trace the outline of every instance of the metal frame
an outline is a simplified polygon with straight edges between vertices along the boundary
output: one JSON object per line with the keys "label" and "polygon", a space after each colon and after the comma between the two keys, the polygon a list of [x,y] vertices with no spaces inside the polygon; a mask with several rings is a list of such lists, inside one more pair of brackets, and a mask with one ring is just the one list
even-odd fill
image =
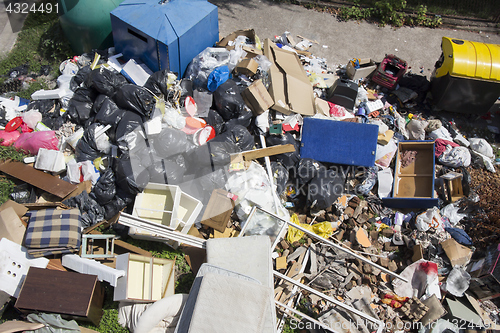
{"label": "metal frame", "polygon": [[[249,224],[250,223],[248,223],[255,214],[255,212],[257,209],[264,213],[271,215],[272,217],[276,217],[276,215],[275,214],[271,214],[266,211],[260,207],[258,206],[254,206],[250,212],[241,231],[238,236],[239,237],[243,237]],[[271,247],[273,249],[275,248],[278,243],[284,235],[284,231],[287,229],[288,225],[284,222],[282,226],[281,226],[276,238]],[[285,221],[281,218],[278,218],[282,221]]]}
{"label": "metal frame", "polygon": [[[314,323],[331,332],[335,333],[339,333],[328,326],[309,316],[284,304],[279,302],[275,300],[275,303],[277,307],[282,307],[289,311],[293,312],[295,314],[300,316],[305,319],[309,320],[309,321]],[[286,311],[282,311],[283,312],[285,316],[286,315]]]}
{"label": "metal frame", "polygon": [[[81,258],[89,258],[93,259],[100,258],[115,258],[114,249],[114,241],[116,236],[111,234],[82,234],[82,243]],[[88,244],[93,244],[95,239],[105,239],[104,254],[94,254],[93,247],[90,248],[90,253],[87,254]]]}

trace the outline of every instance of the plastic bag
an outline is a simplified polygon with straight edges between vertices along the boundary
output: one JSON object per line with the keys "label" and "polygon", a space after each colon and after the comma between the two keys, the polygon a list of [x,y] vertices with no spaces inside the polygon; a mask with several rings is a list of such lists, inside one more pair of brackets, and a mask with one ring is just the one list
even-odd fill
{"label": "plastic bag", "polygon": [[453,139],[448,130],[443,126],[442,126],[430,132],[427,135],[428,138],[433,140],[440,139],[446,140],[449,141],[453,141]]}
{"label": "plastic bag", "polygon": [[458,213],[459,209],[458,205],[456,204],[449,204],[442,209],[441,210],[441,214],[447,217],[452,225],[454,226],[455,225],[461,220],[468,215],[466,214]]}
{"label": "plastic bag", "polygon": [[115,160],[114,169],[116,179],[116,183],[119,188],[126,192],[130,194],[136,194],[142,192],[149,182],[150,177],[147,169],[141,166],[134,163],[134,167],[128,155],[122,155],[122,157]]}
{"label": "plastic bag", "polygon": [[78,88],[75,92],[69,103],[68,109],[66,113],[71,120],[76,123],[82,125],[91,117],[92,113],[92,109],[93,103],[97,96],[97,92],[93,89],[89,88]]}
{"label": "plastic bag", "polygon": [[208,124],[214,128],[218,136],[221,133],[226,131],[226,125],[223,118],[222,117],[218,112],[212,109],[210,109],[206,120]]}
{"label": "plastic bag", "polygon": [[231,142],[212,142],[212,140],[207,142],[207,143],[196,148],[186,155],[186,162],[189,168],[195,169],[199,168],[208,167],[221,166],[230,164],[230,154],[241,152],[240,151],[239,147],[235,144]]}
{"label": "plastic bag", "polygon": [[208,77],[207,88],[210,92],[214,92],[216,89],[230,78],[230,72],[228,67],[226,66],[220,66],[213,70]]}
{"label": "plastic bag", "polygon": [[56,136],[54,131],[37,131],[39,132],[22,133],[16,141],[15,140],[14,147],[18,150],[23,150],[33,155],[37,155],[40,148],[44,148],[50,150],[58,150],[59,139]]}
{"label": "plastic bag", "polygon": [[409,133],[409,136],[410,140],[424,140],[425,138],[425,129],[428,125],[427,121],[422,120],[412,119],[407,125],[406,127]]}
{"label": "plastic bag", "polygon": [[252,149],[255,145],[254,138],[246,128],[240,125],[236,125],[231,128],[217,136],[210,141],[217,142],[223,142],[223,141],[235,143],[242,151],[247,151]]}
{"label": "plastic bag", "polygon": [[193,91],[193,97],[197,105],[197,116],[201,117],[205,117],[209,116],[209,113],[213,103],[213,94],[210,92],[203,90],[198,90],[198,89]]}
{"label": "plastic bag", "polygon": [[105,173],[100,177],[97,183],[93,189],[93,193],[95,196],[96,200],[100,205],[104,205],[108,203],[113,199],[116,194],[115,175],[111,169],[107,169]]}
{"label": "plastic bag", "polygon": [[115,93],[117,89],[123,85],[128,83],[127,79],[120,73],[116,73],[107,69],[103,65],[97,69],[95,69],[87,76],[86,80],[86,85],[93,88],[102,94],[112,97]]}
{"label": "plastic bag", "polygon": [[165,184],[170,184],[177,185],[182,183],[184,174],[186,170],[181,166],[170,160],[164,159],[160,159],[151,165],[147,168],[150,176],[150,182],[154,183]]}
{"label": "plastic bag", "polygon": [[35,129],[36,125],[42,120],[42,115],[39,111],[35,110],[31,110],[26,112],[22,115],[22,116],[24,123],[26,123],[29,128],[34,129]]}
{"label": "plastic bag", "polygon": [[286,133],[283,135],[268,135],[266,138],[266,142],[267,146],[271,146],[288,144],[292,144],[296,147],[294,152],[285,153],[271,156],[271,160],[279,162],[288,169],[293,168],[300,159],[299,148],[299,144],[290,133]]}
{"label": "plastic bag", "polygon": [[162,94],[165,96],[167,96],[170,88],[172,87],[178,77],[173,73],[166,70],[158,71],[156,72],[149,77],[144,86],[144,87],[148,89],[153,93],[158,96]]}
{"label": "plastic bag", "polygon": [[[309,231],[313,232],[319,236],[323,237],[323,238],[327,239],[333,234],[334,230],[333,225],[329,222],[324,222],[313,224],[315,225],[310,225],[306,223],[300,223],[297,214],[294,213],[291,217],[290,221]],[[295,242],[300,240],[303,236],[304,232],[290,226],[286,236],[286,240],[291,244]]]}
{"label": "plastic bag", "polygon": [[318,175],[311,180],[308,185],[307,206],[316,209],[326,209],[332,206],[335,201],[344,193],[345,181],[343,170],[338,170],[320,169]]}
{"label": "plastic bag", "polygon": [[217,110],[224,120],[228,121],[231,119],[237,119],[236,123],[246,127],[250,125],[252,117],[252,112],[246,105],[241,96],[241,92],[246,88],[238,86],[234,80],[229,79],[218,88],[214,93],[214,100]]}
{"label": "plastic bag", "polygon": [[15,143],[15,142],[21,135],[21,133],[20,132],[16,130],[14,131],[8,132],[4,130],[0,130],[0,145],[5,146],[9,146]]}
{"label": "plastic bag", "polygon": [[91,74],[92,70],[91,70],[90,66],[81,67],[77,74],[72,77],[70,84],[70,89],[75,92],[77,89],[81,87],[83,83],[87,81],[87,77]]}
{"label": "plastic bag", "polygon": [[284,191],[289,178],[289,173],[287,169],[280,163],[275,162],[271,162],[271,168],[273,176],[273,182],[276,186],[276,194],[281,195]]}
{"label": "plastic bag", "polygon": [[110,138],[115,140],[115,132],[120,121],[127,111],[119,108],[112,99],[105,95],[100,95],[95,101],[94,108],[99,101],[100,106],[94,119],[95,122],[106,125],[112,125],[112,130],[110,130]]}
{"label": "plastic bag", "polygon": [[415,224],[418,230],[423,232],[427,231],[432,228],[438,231],[443,231],[444,229],[441,217],[439,213],[439,209],[437,207],[429,208],[426,212],[417,215],[416,219]]}
{"label": "plastic bag", "polygon": [[436,295],[437,299],[441,299],[441,294],[439,285],[438,268],[437,264],[433,262],[421,259],[406,267],[400,275],[408,280],[410,282],[405,282],[399,279],[394,279],[392,283],[394,287],[394,292],[401,297],[411,297],[415,296],[420,299],[424,294],[427,298]]}
{"label": "plastic bag", "polygon": [[449,274],[445,283],[446,289],[449,293],[457,297],[463,297],[465,292],[469,287],[471,276],[461,267],[455,266]]}
{"label": "plastic bag", "polygon": [[114,99],[117,105],[121,108],[128,110],[133,111],[145,118],[149,118],[151,114],[155,108],[156,101],[153,95],[149,91],[142,87],[131,84],[126,84],[117,89]]}
{"label": "plastic bag", "polygon": [[101,154],[97,146],[95,135],[95,130],[100,125],[96,123],[89,126],[91,127],[86,128],[82,137],[78,142],[75,151],[76,162],[80,162],[87,161],[92,161],[102,155]]}
{"label": "plastic bag", "polygon": [[305,158],[298,161],[297,173],[296,178],[297,176],[301,184],[306,184],[310,182],[314,178],[318,175],[321,169],[327,169],[324,165],[317,161],[313,159],[309,158]]}
{"label": "plastic bag", "polygon": [[135,196],[122,190],[117,189],[117,193],[113,199],[108,203],[103,206],[104,212],[104,219],[109,220],[121,211],[121,210],[134,201]]}
{"label": "plastic bag", "polygon": [[470,149],[483,155],[491,159],[495,157],[493,152],[493,148],[491,146],[485,139],[477,138],[471,138],[470,140],[469,138],[470,145]]}
{"label": "plastic bag", "polygon": [[209,47],[196,56],[191,62],[188,67],[185,73],[185,78],[192,80],[194,88],[207,87],[208,75],[216,68],[228,64],[230,55],[230,53],[227,49],[223,48],[211,48]]}
{"label": "plastic bag", "polygon": [[471,162],[471,155],[469,149],[461,146],[452,148],[451,145],[447,145],[444,152],[438,159],[439,162],[444,165],[455,168],[462,167],[468,167]]}
{"label": "plastic bag", "polygon": [[48,113],[54,109],[54,111],[57,111],[57,102],[54,100],[46,99],[44,100],[34,100],[29,103],[27,107],[26,111],[35,110],[39,111],[44,116],[47,112]]}
{"label": "plastic bag", "polygon": [[192,146],[187,138],[187,135],[182,131],[170,128],[165,128],[156,136],[154,136],[153,143],[153,147],[157,155],[162,158],[168,158],[178,154],[187,152]]}
{"label": "plastic bag", "polygon": [[128,134],[132,132],[137,128],[142,127],[143,125],[142,117],[134,112],[130,111],[125,111],[123,115],[116,128],[116,132],[115,136],[117,140],[120,140]]}
{"label": "plastic bag", "polygon": [[62,202],[69,207],[74,207],[79,209],[81,214],[81,220],[83,228],[89,227],[96,224],[104,219],[104,210],[95,200],[90,197],[85,190],[78,195]]}

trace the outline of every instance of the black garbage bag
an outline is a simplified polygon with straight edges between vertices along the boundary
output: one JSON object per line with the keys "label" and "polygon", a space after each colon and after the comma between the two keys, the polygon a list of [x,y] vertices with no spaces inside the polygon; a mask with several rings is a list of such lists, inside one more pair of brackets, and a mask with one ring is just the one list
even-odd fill
{"label": "black garbage bag", "polygon": [[230,154],[241,152],[239,148],[235,143],[229,142],[216,142],[208,141],[207,143],[198,147],[187,154],[186,159],[186,163],[189,168],[197,169],[207,167],[221,166],[226,165],[230,163]]}
{"label": "black garbage bag", "polygon": [[[98,101],[101,105],[94,118],[94,121],[106,125],[112,125],[111,130],[107,131],[111,140],[114,140],[116,137],[115,133],[119,123],[127,111],[120,109],[112,99],[105,95],[101,95],[95,100],[94,107]],[[133,112],[129,112],[133,114]]]}
{"label": "black garbage bag", "polygon": [[96,123],[84,129],[84,133],[82,137],[78,142],[75,150],[76,162],[82,162],[87,160],[92,161],[102,155],[101,154],[97,147],[95,139],[95,129],[100,125]]}
{"label": "black garbage bag", "polygon": [[225,121],[229,121],[231,119],[236,119],[236,123],[245,127],[247,127],[251,124],[252,114],[251,110],[246,105],[241,96],[241,92],[246,88],[238,86],[234,80],[230,79],[217,88],[213,95],[217,111]]}
{"label": "black garbage bag", "polygon": [[297,173],[296,177],[300,180],[300,184],[306,184],[310,182],[314,178],[318,175],[321,170],[325,171],[326,167],[322,164],[314,159],[308,158],[304,158],[299,161],[297,168]]}
{"label": "black garbage bag", "polygon": [[114,172],[115,174],[117,187],[130,194],[136,194],[142,192],[148,183],[150,178],[148,170],[144,167],[138,163],[132,162],[128,155],[124,154],[119,158],[114,160]]}
{"label": "black garbage bag", "polygon": [[137,128],[143,126],[143,122],[141,116],[131,111],[126,111],[126,109],[116,128],[116,132],[115,136],[117,140],[128,134],[133,131]]}
{"label": "black garbage bag", "polygon": [[286,185],[289,179],[289,173],[288,171],[281,163],[277,162],[271,162],[271,166],[273,177],[273,182],[275,183],[276,187],[276,192],[278,196],[282,194],[284,191],[286,187]]}
{"label": "black garbage bag", "polygon": [[142,87],[131,84],[126,84],[117,89],[114,99],[117,105],[121,108],[128,110],[133,111],[140,115],[145,119],[149,118],[151,114],[154,110],[156,102],[154,97],[149,91]]}
{"label": "black garbage bag", "polygon": [[103,206],[105,219],[108,220],[110,219],[120,212],[121,210],[134,201],[135,196],[122,190],[118,189],[115,196],[110,202]]}
{"label": "black garbage bag", "polygon": [[91,88],[78,88],[69,102],[67,113],[68,116],[71,121],[76,123],[82,125],[93,115],[92,110],[93,103],[97,96],[97,92]]}
{"label": "black garbage bag", "polygon": [[152,165],[148,167],[148,171],[150,176],[150,182],[164,184],[168,184],[177,185],[182,183],[184,174],[186,170],[185,168],[177,164],[173,161],[166,159],[162,159],[155,161]]}
{"label": "black garbage bag", "polygon": [[168,77],[169,71],[165,69],[165,70],[158,71],[152,74],[148,79],[144,85],[144,87],[148,89],[152,92],[157,96],[163,94],[164,96],[168,96]]}
{"label": "black garbage bag", "polygon": [[16,78],[23,75],[27,75],[29,71],[30,67],[29,63],[27,63],[13,68],[9,70],[8,75],[11,78]]}
{"label": "black garbage bag", "polygon": [[80,68],[76,75],[75,75],[71,78],[70,85],[70,89],[75,92],[77,89],[81,87],[82,83],[83,83],[87,82],[88,78],[87,78],[91,73],[92,71],[89,65],[84,67]]}
{"label": "black garbage bag", "polygon": [[266,142],[267,146],[271,146],[289,144],[294,144],[295,148],[294,152],[287,153],[275,155],[270,157],[272,161],[276,161],[279,162],[288,169],[292,168],[296,165],[300,158],[299,144],[290,133],[286,133],[283,135],[268,135],[266,138]]}
{"label": "black garbage bag", "polygon": [[49,113],[42,116],[42,123],[48,127],[52,130],[57,130],[62,127],[62,126],[65,122],[65,121],[64,117],[59,115],[59,112],[52,112],[54,113]]}
{"label": "black garbage bag", "polygon": [[38,110],[42,115],[42,116],[48,113],[54,109],[54,112],[59,113],[58,107],[57,107],[59,104],[57,100],[50,99],[47,99],[43,100],[31,100],[27,107],[26,112],[32,110]]}
{"label": "black garbage bag", "polygon": [[217,142],[231,142],[237,144],[241,151],[246,151],[250,150],[254,147],[255,143],[254,137],[250,133],[246,128],[240,125],[236,125],[224,132],[218,135],[210,141]]}
{"label": "black garbage bag", "polygon": [[164,128],[158,135],[154,137],[153,142],[153,147],[157,155],[162,158],[168,158],[178,154],[187,152],[191,145],[185,133],[179,130],[171,128]]}
{"label": "black garbage bag", "polygon": [[430,87],[430,83],[425,75],[420,75],[411,73],[407,73],[397,82],[401,87],[405,87],[410,89],[414,91],[419,95],[416,99],[416,102],[419,103],[423,102],[425,98]]}
{"label": "black garbage bag", "polygon": [[316,209],[326,209],[332,206],[338,197],[342,196],[344,192],[345,182],[344,174],[340,167],[335,169],[321,169],[319,173],[310,181],[308,185],[307,206]]}
{"label": "black garbage bag", "polygon": [[105,173],[101,176],[96,184],[93,189],[93,193],[97,202],[101,205],[104,205],[108,203],[113,199],[116,194],[115,176],[112,169],[107,169]]}
{"label": "black garbage bag", "polygon": [[224,120],[220,114],[216,111],[212,109],[210,109],[208,115],[206,119],[207,123],[215,129],[216,135],[218,135],[226,131],[227,128]]}
{"label": "black garbage bag", "polygon": [[123,85],[128,84],[127,80],[122,74],[111,71],[102,66],[97,69],[94,69],[86,78],[86,86],[93,88],[100,93],[111,97],[115,94],[116,90]]}
{"label": "black garbage bag", "polygon": [[66,200],[62,203],[70,207],[79,208],[81,215],[82,225],[84,228],[92,226],[101,221],[105,218],[105,212],[103,207],[99,205],[96,201],[89,196],[85,190],[77,196]]}
{"label": "black garbage bag", "polygon": [[18,203],[22,204],[31,203],[35,203],[37,199],[37,195],[36,194],[35,189],[33,186],[26,183],[22,183],[22,184],[15,186],[12,191],[9,195],[9,198]]}

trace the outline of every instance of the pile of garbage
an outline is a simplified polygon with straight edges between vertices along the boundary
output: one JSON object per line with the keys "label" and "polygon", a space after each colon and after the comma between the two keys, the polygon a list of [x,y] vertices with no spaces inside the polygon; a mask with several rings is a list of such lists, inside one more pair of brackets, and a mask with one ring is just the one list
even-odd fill
{"label": "pile of garbage", "polygon": [[[427,94],[431,84],[425,76],[409,73],[407,62],[391,54],[380,61],[354,59],[334,70],[308,51],[312,42],[306,39],[296,43],[289,33],[261,42],[252,30],[236,31],[194,58],[182,78],[166,69],[153,73],[144,65],[132,60],[125,62],[113,49],[87,53],[61,63],[56,89],[35,91],[30,102],[17,98],[0,98],[2,114],[1,146],[12,146],[29,154],[24,163],[5,161],[0,166],[2,172],[25,183],[11,194],[12,200],[0,208],[3,261],[16,260],[28,266],[14,286],[0,290],[17,299],[15,307],[25,312],[49,312],[67,314],[30,301],[37,298],[36,278],[56,278],[32,268],[52,268],[44,258],[62,258],[62,266],[81,273],[92,274],[114,287],[114,301],[133,302],[120,304],[120,323],[136,332],[149,332],[159,321],[163,331],[177,326],[176,332],[210,323],[218,314],[202,316],[203,301],[212,294],[225,296],[221,317],[229,323],[262,331],[281,331],[287,317],[290,326],[315,331],[349,332],[354,327],[361,332],[388,331],[457,332],[465,326],[476,329],[494,327],[499,319],[495,303],[499,288],[496,264],[500,253],[497,247],[477,249],[467,231],[473,227],[476,213],[468,208],[482,199],[472,187],[471,167],[496,174],[495,149],[483,138],[466,138],[452,121],[431,112]],[[205,249],[208,259],[199,271],[190,295],[174,295],[174,261],[154,258],[140,249],[129,247],[113,235],[100,235],[94,230],[101,225],[109,226],[134,238]],[[162,271],[163,281],[148,292],[135,290],[150,283],[130,273],[142,264]],[[262,318],[258,325],[244,320],[236,299],[254,296],[260,306],[249,307],[246,319]],[[64,240],[56,234],[38,235],[46,220],[52,221],[49,230],[72,230]],[[251,256],[267,261],[275,269],[254,277],[251,272],[265,270]],[[219,288],[225,278],[239,288],[234,294]],[[76,313],[80,317],[98,323],[100,314]],[[60,289],[69,288],[76,277],[62,277]],[[52,319],[27,316],[30,321],[52,325]],[[120,246],[125,249],[109,267],[100,263],[115,257]],[[99,299],[98,286],[85,291]],[[3,283],[15,271],[0,274]],[[199,310],[189,317],[188,305]],[[160,312],[168,303],[170,314]]]}

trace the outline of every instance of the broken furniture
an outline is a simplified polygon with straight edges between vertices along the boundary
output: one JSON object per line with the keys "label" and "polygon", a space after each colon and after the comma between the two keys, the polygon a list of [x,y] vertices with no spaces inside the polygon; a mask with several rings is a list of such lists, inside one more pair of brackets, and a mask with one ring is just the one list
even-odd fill
{"label": "broken furniture", "polygon": [[58,313],[66,317],[77,318],[90,321],[98,327],[102,314],[102,308],[104,297],[104,291],[96,276],[84,274],[31,267],[29,270],[14,307],[25,313],[36,312]]}
{"label": "broken furniture", "polygon": [[475,262],[471,263],[468,270],[472,278],[470,282],[469,288],[476,296],[480,301],[484,301],[500,297],[500,263],[499,265],[500,254],[499,245],[493,245],[486,253],[485,258]]}
{"label": "broken furniture", "polygon": [[482,43],[444,37],[441,44],[442,53],[431,76],[431,86],[432,102],[437,110],[442,110],[454,112],[473,114],[484,114],[492,107],[500,95],[500,74],[499,65],[500,45]]}
{"label": "broken furniture", "polygon": [[125,59],[139,59],[147,65],[154,72],[165,70],[178,73],[182,78],[189,63],[204,49],[212,46],[219,40],[218,13],[217,7],[206,1],[185,1],[179,0],[167,1],[149,0],[138,2],[134,0],[126,0],[110,13],[114,45],[117,53],[122,53]]}
{"label": "broken furniture", "polygon": [[444,193],[446,201],[452,203],[457,201],[464,196],[462,185],[463,174],[456,172],[449,172],[439,177],[439,178],[443,180],[444,188]]}
{"label": "broken furniture", "polygon": [[116,257],[116,269],[125,271],[125,276],[118,278],[117,284],[114,290],[114,301],[150,302],[159,300],[163,298],[174,294],[175,282],[175,260],[171,260],[159,258],[147,257],[127,253]]}
{"label": "broken furniture", "polygon": [[287,230],[287,224],[282,222],[282,220],[278,219],[274,216],[268,213],[259,206],[254,206],[248,216],[246,220],[238,237],[257,235],[268,235],[272,243],[271,248],[275,248],[277,243],[283,238]]}
{"label": "broken furniture", "polygon": [[[83,234],[82,237],[81,258],[114,258],[114,247],[115,235],[111,234]],[[94,241],[98,239],[105,241],[104,253],[94,253]]]}
{"label": "broken furniture", "polygon": [[394,55],[387,55],[382,61],[379,65],[377,69],[374,73],[372,77],[372,81],[380,85],[389,89],[394,89],[396,85],[398,80],[404,75],[408,67],[408,65],[406,61]]}
{"label": "broken furniture", "polygon": [[235,205],[233,195],[230,193],[221,189],[214,189],[212,193],[208,203],[205,209],[201,222],[204,225],[212,228],[222,233],[226,230],[227,225],[229,221]]}
{"label": "broken furniture", "polygon": [[311,158],[321,162],[359,166],[370,167],[374,166],[377,147],[378,129],[378,125],[326,120],[324,119],[305,118],[303,122],[301,147],[300,154],[301,158]]}
{"label": "broken furniture", "polygon": [[355,105],[356,99],[358,92],[358,86],[355,82],[345,79],[337,79],[332,87],[328,91],[328,101],[334,104],[342,106],[348,110],[352,111]]}
{"label": "broken furniture", "polygon": [[[430,208],[438,205],[438,199],[435,194],[434,187],[435,174],[434,141],[399,141],[395,165],[394,178],[392,194],[388,197],[382,199],[386,206],[396,208]],[[405,153],[408,155],[413,154],[413,158],[410,157],[402,158]]]}
{"label": "broken furniture", "polygon": [[126,274],[123,270],[118,270],[91,259],[81,257],[75,254],[67,254],[62,257],[62,264],[64,267],[83,274],[97,275],[99,280],[108,282],[111,286],[116,287],[118,279]]}

